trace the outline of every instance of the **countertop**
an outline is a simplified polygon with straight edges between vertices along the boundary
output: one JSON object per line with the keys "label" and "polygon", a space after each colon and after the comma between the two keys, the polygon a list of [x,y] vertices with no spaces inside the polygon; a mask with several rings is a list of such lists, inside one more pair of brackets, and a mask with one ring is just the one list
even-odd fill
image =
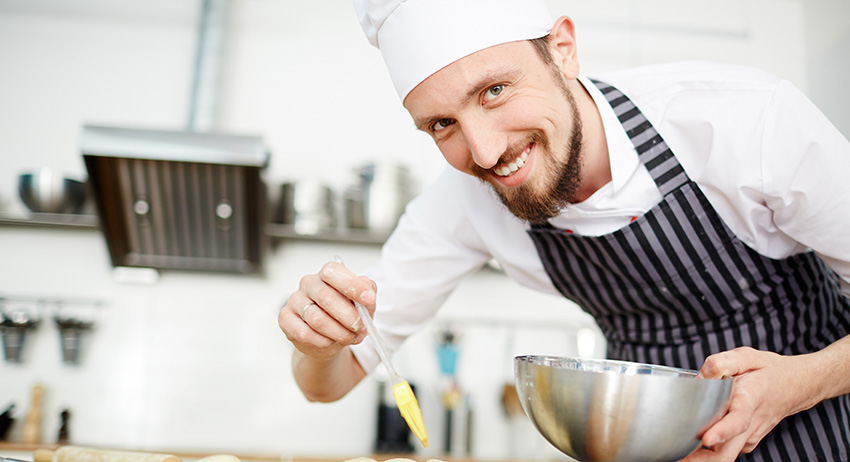
{"label": "countertop", "polygon": [[[237,457],[246,462],[250,461],[255,462],[342,462],[342,458],[300,457],[302,456],[284,457],[279,454],[247,454],[227,453]],[[37,449],[58,449],[61,445],[55,444],[31,444],[0,442],[0,456],[15,458],[23,460],[32,460],[32,453]],[[185,462],[193,462],[204,457],[217,454],[222,454],[222,452],[215,452],[207,453],[144,449],[144,450],[121,448],[111,448],[98,446],[97,449],[147,452],[169,454],[180,457]]]}
{"label": "countertop", "polygon": [[[355,455],[348,457],[331,457],[270,454],[250,454],[228,453],[237,457],[241,460],[247,462],[340,462],[359,456]],[[56,444],[31,444],[0,442],[0,456],[32,461],[32,453],[37,449],[55,449],[61,446]],[[180,457],[185,462],[193,462],[204,457],[222,453],[218,452],[204,453],[145,449],[140,452],[148,452],[170,454]],[[406,458],[426,462],[424,458],[419,458],[414,454],[381,454],[359,455],[371,458],[377,461],[385,461],[395,458]],[[468,460],[444,457],[438,459],[448,462],[473,462]],[[137,451],[135,449],[96,447],[98,449],[110,449],[126,451]]]}

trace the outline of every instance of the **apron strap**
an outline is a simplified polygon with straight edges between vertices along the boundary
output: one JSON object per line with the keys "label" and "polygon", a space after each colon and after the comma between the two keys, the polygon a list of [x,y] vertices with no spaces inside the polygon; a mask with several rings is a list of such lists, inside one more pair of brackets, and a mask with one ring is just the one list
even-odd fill
{"label": "apron strap", "polygon": [[662,194],[666,196],[689,181],[685,171],[661,136],[631,100],[615,87],[603,82],[591,79],[607,99],[624,128],[639,156],[640,161],[647,169]]}

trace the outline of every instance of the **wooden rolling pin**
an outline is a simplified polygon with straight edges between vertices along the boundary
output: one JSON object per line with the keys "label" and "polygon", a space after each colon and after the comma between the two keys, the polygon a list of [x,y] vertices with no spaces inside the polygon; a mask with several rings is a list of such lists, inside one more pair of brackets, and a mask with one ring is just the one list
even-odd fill
{"label": "wooden rolling pin", "polygon": [[138,452],[134,452],[103,450],[74,446],[63,446],[55,450],[37,449],[33,454],[33,458],[35,462],[182,462],[182,459],[173,455]]}

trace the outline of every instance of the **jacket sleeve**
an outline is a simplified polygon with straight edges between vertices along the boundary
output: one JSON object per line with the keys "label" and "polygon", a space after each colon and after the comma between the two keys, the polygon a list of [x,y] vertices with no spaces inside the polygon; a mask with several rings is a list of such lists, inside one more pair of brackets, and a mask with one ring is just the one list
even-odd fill
{"label": "jacket sleeve", "polygon": [[810,101],[790,83],[783,81],[778,85],[765,114],[764,147],[761,159],[766,204],[773,212],[773,220],[778,230],[792,237],[803,246],[816,252],[840,277],[844,295],[850,297],[850,189],[850,143]]}
{"label": "jacket sleeve", "polygon": [[[462,194],[459,182],[465,180],[458,171],[446,171],[437,181],[409,203],[395,230],[383,247],[378,263],[366,273],[378,286],[376,308],[374,319],[376,327],[391,354],[398,349],[406,338],[422,329],[433,317],[455,287],[467,276],[475,272],[491,258],[467,217],[466,209],[469,198]],[[367,373],[375,368],[380,360],[370,341],[352,347],[356,358]]]}

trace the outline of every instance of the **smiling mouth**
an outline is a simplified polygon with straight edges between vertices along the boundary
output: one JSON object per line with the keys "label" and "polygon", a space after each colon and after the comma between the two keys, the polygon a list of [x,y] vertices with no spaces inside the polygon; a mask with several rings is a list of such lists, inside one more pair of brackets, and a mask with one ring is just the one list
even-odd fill
{"label": "smiling mouth", "polygon": [[522,168],[526,161],[533,145],[533,143],[528,145],[524,151],[515,159],[508,163],[503,163],[493,169],[493,172],[498,176],[503,177],[507,177],[512,175]]}

